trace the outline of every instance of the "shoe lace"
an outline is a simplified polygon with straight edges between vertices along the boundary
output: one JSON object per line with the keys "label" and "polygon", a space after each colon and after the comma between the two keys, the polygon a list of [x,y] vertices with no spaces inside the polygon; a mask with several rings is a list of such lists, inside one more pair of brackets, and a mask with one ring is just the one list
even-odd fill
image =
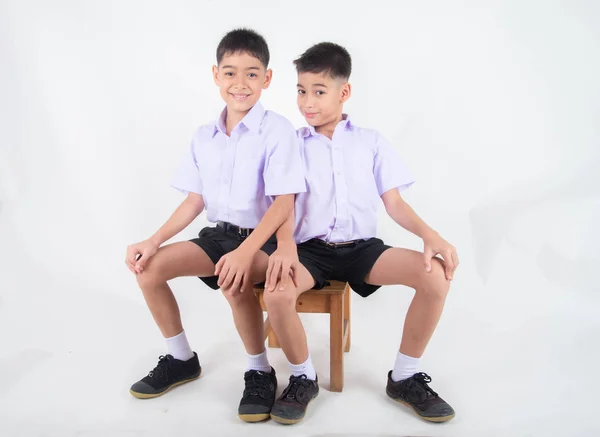
{"label": "shoe lace", "polygon": [[245,383],[245,387],[243,395],[244,399],[250,396],[258,396],[264,399],[268,398],[267,397],[267,391],[269,388],[270,383],[266,377],[264,372],[257,371],[251,370],[244,375]]}
{"label": "shoe lace", "polygon": [[299,389],[302,388],[306,389],[310,386],[311,382],[305,374],[297,376],[291,376],[289,385],[285,388],[281,396],[282,398],[286,398],[290,400],[299,401],[298,396]]}
{"label": "shoe lace", "polygon": [[161,355],[158,362],[157,366],[153,370],[148,373],[148,376],[153,379],[167,381],[172,369],[172,361],[173,359],[171,355]]}
{"label": "shoe lace", "polygon": [[415,374],[407,380],[407,391],[408,391],[415,396],[424,400],[430,397],[438,397],[438,394],[428,385],[433,379],[427,374],[423,372],[420,372]]}

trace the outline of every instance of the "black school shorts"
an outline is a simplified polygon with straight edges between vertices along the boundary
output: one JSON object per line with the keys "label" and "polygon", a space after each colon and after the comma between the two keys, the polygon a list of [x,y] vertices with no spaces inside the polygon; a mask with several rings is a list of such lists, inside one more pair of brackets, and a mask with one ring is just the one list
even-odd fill
{"label": "black school shorts", "polygon": [[[198,238],[189,240],[196,244],[205,251],[214,264],[217,264],[222,256],[238,248],[244,240],[239,234],[233,231],[226,231],[220,227],[205,227],[198,233]],[[276,239],[273,235],[261,249],[270,256],[277,249]],[[201,280],[212,289],[216,290],[220,288],[217,283],[218,281],[218,276],[210,276],[208,277],[200,277]]]}

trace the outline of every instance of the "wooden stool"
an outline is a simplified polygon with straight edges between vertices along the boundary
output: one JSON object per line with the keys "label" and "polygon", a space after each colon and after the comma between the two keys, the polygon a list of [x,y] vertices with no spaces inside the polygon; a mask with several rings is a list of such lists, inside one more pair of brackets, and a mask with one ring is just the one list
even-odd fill
{"label": "wooden stool", "polygon": [[[343,357],[344,351],[349,353],[351,342],[351,325],[350,298],[351,290],[348,284],[337,281],[328,281],[332,284],[320,290],[309,290],[298,297],[296,308],[298,313],[328,313],[330,317],[330,391],[341,392],[344,384]],[[271,328],[268,316],[265,321],[265,339],[268,339],[268,346],[278,348],[280,346]],[[263,311],[267,311],[263,297],[264,288],[254,288]]]}

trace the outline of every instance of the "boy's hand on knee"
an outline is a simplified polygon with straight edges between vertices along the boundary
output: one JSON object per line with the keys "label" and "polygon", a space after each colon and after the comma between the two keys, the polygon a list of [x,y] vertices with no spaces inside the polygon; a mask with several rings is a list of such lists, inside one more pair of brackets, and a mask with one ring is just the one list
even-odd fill
{"label": "boy's hand on knee", "polygon": [[159,247],[152,241],[149,239],[138,243],[136,243],[127,247],[126,259],[125,262],[130,271],[136,274],[142,273],[149,258],[155,254]]}
{"label": "boy's hand on knee", "polygon": [[454,273],[459,264],[458,256],[455,247],[442,238],[439,234],[436,233],[424,238],[424,260],[426,271],[430,272],[432,268],[431,263],[432,258],[439,254],[444,260],[445,275],[447,280],[453,280]]}
{"label": "boy's hand on knee", "polygon": [[247,287],[251,277],[251,269],[253,256],[243,248],[239,248],[221,257],[215,267],[215,273],[219,278],[217,283],[221,289],[227,290],[231,293],[238,290],[241,292]]}
{"label": "boy's hand on knee", "polygon": [[298,286],[296,274],[299,265],[299,261],[297,251],[297,246],[293,243],[287,244],[279,245],[277,250],[269,257],[269,262],[266,277],[265,290],[269,291],[273,291],[277,288],[281,291],[287,287],[290,277],[297,288]]}

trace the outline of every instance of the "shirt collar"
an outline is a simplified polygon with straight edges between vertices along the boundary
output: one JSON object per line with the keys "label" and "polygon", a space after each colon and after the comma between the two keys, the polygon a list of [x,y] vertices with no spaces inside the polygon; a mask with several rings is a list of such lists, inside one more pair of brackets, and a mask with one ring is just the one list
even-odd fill
{"label": "shirt collar", "polygon": [[[261,125],[266,111],[260,102],[257,102],[243,118],[240,123],[244,125],[249,131],[254,132],[258,132]],[[227,107],[225,107],[221,113],[218,119],[215,123],[213,133],[213,137],[219,131],[226,134],[226,126],[225,121],[227,113]]]}
{"label": "shirt collar", "polygon": [[[336,125],[336,129],[341,128],[344,130],[352,130],[353,125],[348,114],[344,113],[342,116],[342,120]],[[312,126],[308,126],[307,128],[303,129],[302,133],[302,137],[307,138],[305,137],[313,136],[317,134],[315,128]]]}

